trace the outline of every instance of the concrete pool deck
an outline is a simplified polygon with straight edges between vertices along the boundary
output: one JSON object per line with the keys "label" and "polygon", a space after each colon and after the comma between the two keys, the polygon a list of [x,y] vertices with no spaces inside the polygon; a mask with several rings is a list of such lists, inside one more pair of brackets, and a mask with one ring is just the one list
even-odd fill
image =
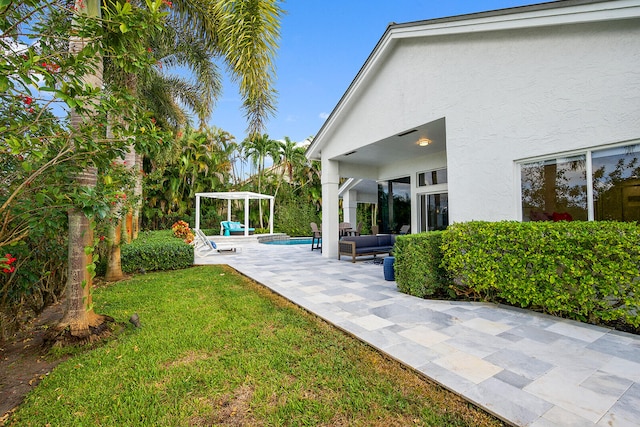
{"label": "concrete pool deck", "polygon": [[394,282],[384,280],[382,266],[365,262],[322,258],[320,251],[311,251],[308,245],[270,245],[252,243],[243,245],[242,251],[234,254],[196,257],[195,264],[226,264],[291,301],[511,424],[519,426],[640,426],[640,336],[515,308],[488,303],[427,300],[400,293]]}

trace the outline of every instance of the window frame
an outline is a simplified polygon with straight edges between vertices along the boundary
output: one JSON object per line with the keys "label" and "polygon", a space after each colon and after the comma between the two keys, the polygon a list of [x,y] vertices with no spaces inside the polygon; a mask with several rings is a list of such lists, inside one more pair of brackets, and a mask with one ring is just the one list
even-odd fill
{"label": "window frame", "polygon": [[576,150],[564,151],[542,156],[531,157],[523,159],[519,159],[515,161],[515,179],[517,187],[516,220],[523,222],[522,196],[522,181],[521,177],[522,171],[522,166],[526,164],[583,155],[585,156],[585,165],[587,192],[587,221],[595,221],[593,190],[593,176],[592,155],[593,153],[622,147],[640,145],[640,139],[633,139],[617,143]]}
{"label": "window frame", "polygon": [[[447,166],[443,167],[426,170],[416,172],[416,183],[415,187],[419,190],[423,191],[428,188],[430,189],[436,187],[446,185],[448,184],[448,170]],[[441,183],[420,185],[420,175],[425,174],[442,171],[446,171],[446,181]]]}

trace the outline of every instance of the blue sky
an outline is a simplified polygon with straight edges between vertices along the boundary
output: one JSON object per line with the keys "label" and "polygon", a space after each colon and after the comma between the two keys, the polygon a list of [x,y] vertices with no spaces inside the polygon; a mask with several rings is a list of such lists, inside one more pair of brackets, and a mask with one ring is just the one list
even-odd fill
{"label": "blue sky", "polygon": [[[402,23],[533,4],[543,2],[527,0],[304,0],[287,0],[283,6],[286,12],[281,22],[281,39],[276,61],[278,100],[276,115],[268,121],[266,132],[272,139],[282,139],[286,136],[298,142],[316,134],[351,82],[385,31],[390,22]],[[239,143],[245,138],[246,122],[241,109],[241,100],[236,86],[225,78],[222,97],[218,101],[209,123],[230,132]]]}

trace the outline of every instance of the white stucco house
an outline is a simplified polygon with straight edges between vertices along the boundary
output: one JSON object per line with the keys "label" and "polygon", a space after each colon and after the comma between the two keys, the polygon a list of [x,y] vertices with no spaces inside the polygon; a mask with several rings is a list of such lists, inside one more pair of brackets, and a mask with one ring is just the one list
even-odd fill
{"label": "white stucco house", "polygon": [[306,151],[308,158],[322,161],[323,221],[323,256],[337,257],[339,197],[343,198],[344,214],[353,224],[356,201],[378,202],[380,232],[393,232],[408,222],[413,233],[444,228],[450,223],[473,220],[640,220],[640,0],[567,0],[453,17],[390,25]]}

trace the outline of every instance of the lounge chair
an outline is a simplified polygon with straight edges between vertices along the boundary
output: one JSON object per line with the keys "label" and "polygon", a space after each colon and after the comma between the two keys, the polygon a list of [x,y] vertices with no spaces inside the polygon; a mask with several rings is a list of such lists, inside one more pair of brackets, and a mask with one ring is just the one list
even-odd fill
{"label": "lounge chair", "polygon": [[400,230],[399,233],[401,235],[405,235],[409,233],[410,229],[410,225],[403,225]]}
{"label": "lounge chair", "polygon": [[231,252],[235,253],[237,251],[235,247],[218,245],[212,240],[211,240],[199,229],[195,229],[194,252],[199,256],[207,256],[212,254],[216,254],[224,252]]}

